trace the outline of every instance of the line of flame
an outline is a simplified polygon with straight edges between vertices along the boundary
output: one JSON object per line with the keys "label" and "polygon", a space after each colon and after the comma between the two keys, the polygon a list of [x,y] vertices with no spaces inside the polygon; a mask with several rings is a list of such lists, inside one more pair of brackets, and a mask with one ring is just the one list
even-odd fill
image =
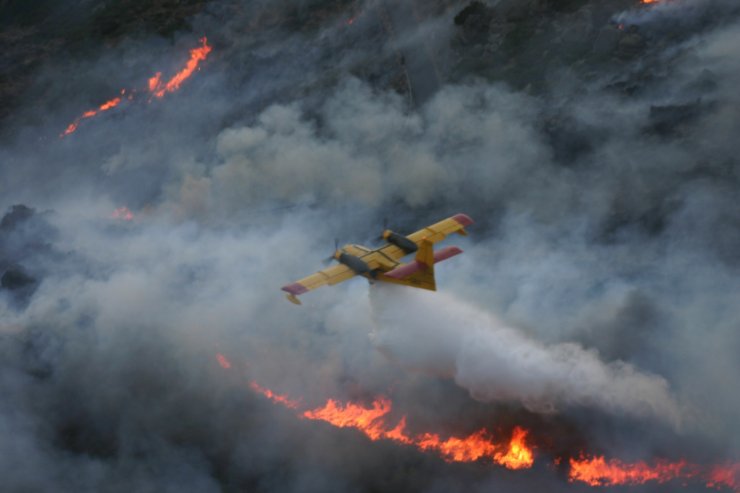
{"label": "line of flame", "polygon": [[[519,469],[532,467],[534,460],[533,452],[526,442],[527,431],[520,427],[514,428],[511,440],[496,442],[484,428],[462,438],[452,437],[444,439],[439,434],[429,433],[410,435],[406,429],[406,416],[402,417],[395,426],[389,425],[388,418],[392,410],[392,403],[387,397],[379,397],[373,401],[370,407],[351,402],[344,404],[334,399],[329,399],[324,406],[304,411],[299,415],[305,419],[323,421],[340,428],[352,428],[360,431],[373,441],[383,439],[406,445],[414,446],[421,450],[437,452],[446,462],[469,462],[487,458],[492,461],[510,469]],[[250,388],[274,402],[292,409],[299,408],[299,402],[265,388],[254,382],[250,382]]]}
{"label": "line of flame", "polygon": [[[388,419],[392,409],[392,403],[387,397],[378,397],[369,407],[353,402],[343,403],[331,398],[322,407],[301,412],[299,416],[306,419],[323,421],[340,428],[352,428],[360,431],[373,441],[383,439],[415,447],[423,451],[433,451],[448,462],[470,462],[486,459],[510,469],[530,469],[534,463],[534,447],[528,439],[529,432],[520,426],[515,427],[509,440],[495,441],[487,430],[481,429],[465,437],[451,437],[444,439],[436,433],[410,434],[406,428],[406,416],[402,417],[395,426],[391,426]],[[580,482],[596,487],[640,485],[650,482],[661,484],[677,480],[701,480],[707,487],[728,489],[740,493],[740,463],[708,466],[692,464],[683,459],[676,461],[658,460],[652,464],[643,461],[628,463],[615,459],[608,460],[603,456],[588,457],[583,455],[569,460],[568,478],[570,482]],[[274,402],[296,410],[300,407],[299,402],[264,388],[253,382],[250,387]],[[558,464],[563,460],[558,458],[554,462]]]}
{"label": "line of flame", "polygon": [[[72,133],[76,130],[82,120],[94,117],[98,114],[109,110],[119,105],[123,99],[119,96],[107,101],[95,109],[89,110],[84,113],[67,126],[63,133],[59,137],[63,137]],[[125,90],[121,90],[121,95],[125,95]]]}
{"label": "line of flame", "polygon": [[250,388],[254,391],[262,395],[273,402],[280,404],[288,408],[293,409],[297,409],[300,405],[300,401],[293,400],[285,395],[277,394],[273,392],[269,389],[262,387],[253,380],[250,384]]}
{"label": "line of flame", "polygon": [[651,482],[663,483],[677,479],[687,479],[696,477],[699,473],[699,469],[683,460],[674,462],[662,461],[657,461],[654,465],[650,465],[643,461],[632,463],[625,463],[616,459],[607,461],[603,455],[589,458],[583,457],[576,459],[571,457],[570,462],[569,480],[583,482],[592,486],[636,485]]}
{"label": "line of flame", "polygon": [[727,488],[737,492],[740,491],[740,463],[734,464],[717,465],[706,467],[689,463],[685,460],[674,461],[658,460],[651,464],[641,461],[630,463],[626,463],[617,459],[606,460],[604,456],[587,457],[583,456],[577,459],[571,458],[569,476],[571,482],[578,481],[594,486],[638,485],[650,482],[663,483],[676,480],[702,480],[706,486],[716,488]]}
{"label": "line of flame", "polygon": [[190,77],[198,68],[200,62],[205,60],[213,48],[208,44],[207,37],[200,38],[201,46],[194,48],[190,50],[190,58],[185,67],[174,75],[170,80],[163,84],[161,81],[161,72],[159,72],[153,77],[149,79],[148,84],[149,90],[156,98],[162,98],[166,93],[170,93],[179,89],[182,83]]}
{"label": "line of flame", "polygon": [[[191,77],[194,72],[199,68],[200,63],[206,59],[212,50],[212,46],[208,45],[207,38],[204,37],[199,40],[201,45],[190,50],[190,56],[184,68],[179,71],[166,82],[162,82],[162,73],[158,72],[147,80],[148,92],[152,94],[152,97],[161,98],[167,93],[171,93],[177,91],[185,80]],[[64,137],[73,133],[76,131],[81,121],[87,119],[94,117],[101,113],[116,107],[123,101],[123,97],[127,92],[123,89],[120,96],[107,101],[98,107],[87,111],[70,123],[60,135],[60,137]],[[128,96],[128,100],[133,100],[136,91],[129,91]]]}

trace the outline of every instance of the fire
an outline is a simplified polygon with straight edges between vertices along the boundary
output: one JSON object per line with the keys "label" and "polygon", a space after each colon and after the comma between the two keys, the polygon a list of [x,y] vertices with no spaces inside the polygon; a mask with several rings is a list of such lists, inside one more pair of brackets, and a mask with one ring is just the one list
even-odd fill
{"label": "fire", "polygon": [[511,441],[509,445],[509,449],[506,454],[498,453],[494,454],[494,460],[498,463],[510,469],[519,469],[532,467],[534,460],[532,449],[528,447],[525,440],[528,434],[527,430],[520,427],[514,427]]}
{"label": "fire", "polygon": [[716,488],[726,487],[736,491],[740,491],[740,463],[736,464],[729,464],[721,466],[714,466],[707,475],[707,486]]}
{"label": "fire", "polygon": [[157,72],[154,76],[148,79],[148,88],[149,92],[154,92],[161,84],[161,77],[162,73],[161,72]]}
{"label": "fire", "polygon": [[329,399],[324,407],[304,412],[302,416],[307,419],[324,421],[341,428],[349,427],[358,429],[364,433],[373,440],[383,438],[388,431],[382,419],[391,411],[391,402],[385,398],[381,398],[374,401],[369,409],[358,404],[350,403],[344,405],[333,399]]}
{"label": "fire", "polygon": [[[190,50],[190,57],[184,68],[178,72],[166,82],[162,82],[162,73],[158,72],[147,81],[147,87],[148,91],[153,97],[162,98],[167,93],[171,93],[177,91],[185,80],[191,77],[196,70],[198,70],[200,63],[205,60],[213,48],[207,43],[207,37],[200,38],[201,45]],[[59,137],[64,137],[73,133],[76,131],[81,121],[87,119],[94,117],[101,113],[119,106],[127,92],[124,88],[120,94],[120,96],[107,101],[96,108],[85,112],[66,127]],[[135,90],[128,93],[127,99],[131,101],[136,93]]]}
{"label": "fire", "polygon": [[[340,428],[352,428],[360,431],[373,441],[383,439],[406,445],[414,446],[420,450],[437,452],[446,462],[470,462],[487,458],[510,469],[529,468],[533,463],[533,453],[525,442],[526,430],[515,427],[510,444],[505,441],[496,442],[484,428],[464,437],[451,437],[444,439],[435,433],[425,433],[418,435],[410,435],[406,429],[406,416],[402,417],[395,426],[389,423],[389,416],[392,410],[392,403],[387,397],[379,397],[372,402],[369,407],[351,402],[344,404],[334,399],[329,399],[324,406],[301,413],[301,417],[311,420],[320,420]],[[283,396],[277,395],[253,382],[250,387],[274,401],[295,409],[299,404]]]}
{"label": "fire", "polygon": [[121,206],[123,207],[116,208],[111,215],[111,219],[117,219],[125,221],[132,221],[134,218],[134,214],[125,206]]}
{"label": "fire", "polygon": [[642,461],[631,463],[626,463],[616,459],[607,460],[602,456],[588,458],[570,459],[569,480],[583,482],[592,486],[638,485],[650,482],[663,483],[675,480],[701,480],[706,486],[714,488],[726,488],[736,492],[740,491],[740,464],[733,464],[705,467],[682,460],[674,461],[658,460],[652,465]]}
{"label": "fire", "polygon": [[426,433],[418,437],[415,441],[416,446],[422,450],[429,450],[436,451],[445,460],[449,462],[466,462],[475,461],[484,457],[492,457],[497,447],[491,440],[489,435],[486,430],[480,430],[464,438],[451,437],[443,441],[438,434]]}
{"label": "fire", "polygon": [[[394,426],[391,418],[392,402],[386,397],[378,397],[368,405],[355,402],[344,403],[331,398],[321,407],[299,412],[300,418],[323,421],[339,428],[352,428],[361,432],[371,440],[388,440],[424,451],[435,452],[446,462],[472,462],[480,460],[487,460],[512,470],[532,468],[535,460],[534,448],[529,437],[529,431],[519,426],[514,427],[510,440],[496,440],[488,430],[481,429],[466,436],[443,438],[435,433],[412,434],[407,429],[406,416],[402,416]],[[608,460],[603,456],[588,457],[582,454],[579,458],[569,458],[569,482],[580,482],[596,487],[641,485],[652,482],[661,484],[677,480],[686,481],[690,480],[703,482],[708,487],[728,489],[740,493],[740,463],[708,467],[690,463],[684,459],[675,461],[659,460],[651,464],[643,461],[629,463],[614,459]],[[295,410],[299,409],[301,403],[283,395],[277,394],[252,382],[249,387],[274,402]],[[554,457],[553,463],[558,466],[564,462],[563,457]]]}
{"label": "fire", "polygon": [[581,481],[593,486],[636,485],[651,482],[663,483],[680,478],[690,478],[696,475],[695,468],[689,466],[685,460],[674,462],[661,461],[652,466],[644,462],[627,463],[614,459],[608,461],[602,456],[590,458],[570,459],[570,468],[569,477],[570,481]]}
{"label": "fire", "polygon": [[185,67],[173,76],[170,80],[163,84],[161,80],[161,72],[148,80],[149,90],[156,98],[162,98],[166,93],[170,93],[178,90],[183,82],[192,76],[197,69],[201,61],[204,61],[212,50],[212,47],[208,45],[206,37],[200,38],[201,46],[195,48],[190,50],[190,58]]}
{"label": "fire", "polygon": [[[89,110],[84,113],[67,126],[67,127],[61,135],[61,137],[71,134],[75,131],[82,120],[94,117],[98,114],[109,110],[117,106],[121,103],[122,99],[121,97],[116,97],[104,103],[95,109]],[[125,95],[125,90],[121,90],[121,95]]]}
{"label": "fire", "polygon": [[232,366],[231,362],[222,354],[217,352],[216,357],[218,362],[221,367],[225,369],[230,369]]}
{"label": "fire", "polygon": [[292,400],[285,395],[277,394],[273,392],[269,389],[262,387],[253,380],[250,384],[250,388],[254,391],[264,396],[271,401],[282,405],[286,407],[291,409],[295,409],[299,407],[299,401]]}

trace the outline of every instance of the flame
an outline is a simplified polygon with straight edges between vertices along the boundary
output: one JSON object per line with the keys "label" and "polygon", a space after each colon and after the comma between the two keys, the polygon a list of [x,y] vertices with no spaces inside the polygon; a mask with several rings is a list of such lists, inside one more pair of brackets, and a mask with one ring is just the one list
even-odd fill
{"label": "flame", "polygon": [[405,430],[406,426],[406,418],[404,415],[400,420],[396,427],[389,431],[385,432],[383,438],[391,440],[399,443],[406,444],[410,444],[412,443],[406,434]]}
{"label": "flame", "polygon": [[[305,419],[323,421],[340,428],[356,429],[374,441],[382,439],[436,453],[446,462],[471,462],[487,459],[494,463],[513,470],[532,468],[535,459],[534,447],[529,440],[529,431],[519,426],[514,427],[510,440],[495,440],[491,433],[484,428],[464,437],[451,437],[444,439],[436,433],[411,434],[407,431],[406,416],[402,416],[393,427],[391,418],[392,402],[386,397],[377,397],[369,406],[354,402],[343,403],[331,398],[321,407],[300,412],[299,416]],[[706,467],[690,463],[683,459],[676,461],[659,460],[651,464],[643,461],[628,463],[615,459],[608,460],[603,456],[588,457],[582,454],[579,458],[569,458],[569,482],[582,482],[594,487],[641,485],[650,482],[661,484],[676,480],[701,480],[708,487],[728,489],[740,493],[740,463]],[[299,409],[300,403],[285,396],[277,394],[252,382],[249,387],[274,402],[292,409]],[[558,465],[563,464],[563,457],[554,457],[553,464]]]}
{"label": "flame", "polygon": [[494,460],[498,463],[510,469],[519,469],[532,467],[534,460],[532,449],[526,445],[525,439],[528,435],[528,431],[518,426],[513,429],[512,438],[509,445],[509,448],[506,454],[498,453],[494,454]]}
{"label": "flame", "polygon": [[161,84],[161,77],[162,73],[161,72],[157,72],[154,76],[148,79],[148,88],[149,92],[154,92]]}
{"label": "flame", "polygon": [[690,478],[696,476],[696,471],[686,461],[682,460],[675,462],[660,461],[652,466],[643,461],[632,463],[625,463],[616,459],[607,461],[603,455],[591,458],[570,459],[569,481],[582,481],[592,486],[637,485],[652,482],[664,483],[679,478]]}
{"label": "flame", "polygon": [[[121,103],[122,99],[121,97],[116,97],[104,103],[95,109],[89,110],[84,113],[67,126],[63,133],[59,136],[63,137],[72,133],[76,130],[82,120],[94,117],[98,114],[109,110],[117,106]],[[125,95],[125,90],[121,90],[121,95]]]}
{"label": "flame", "polygon": [[[212,48],[208,43],[206,36],[200,39],[201,45],[195,48],[190,50],[190,57],[183,69],[178,72],[166,82],[162,82],[162,73],[158,72],[147,81],[148,92],[152,94],[153,97],[162,98],[165,94],[177,91],[185,80],[191,77],[194,72],[199,68],[200,63],[206,59]],[[87,111],[77,118],[65,128],[60,137],[64,137],[75,132],[82,120],[88,119],[116,107],[122,102],[123,98],[126,94],[126,90],[124,89],[120,92],[120,96],[107,101],[98,107]],[[129,91],[127,98],[130,102],[134,99],[135,91]]]}
{"label": "flame", "polygon": [[480,430],[464,438],[451,437],[443,441],[438,434],[426,433],[416,438],[416,446],[422,450],[431,450],[435,451],[441,455],[443,459],[449,462],[466,462],[475,461],[484,457],[492,457],[497,447],[491,440],[486,430]]}
{"label": "flame", "polygon": [[277,403],[291,409],[295,409],[299,407],[299,401],[291,400],[288,396],[274,393],[269,389],[262,387],[253,380],[250,384],[250,388],[254,391],[264,396],[268,399],[275,403]]}
{"label": "flame", "polygon": [[740,463],[735,464],[730,464],[712,467],[707,476],[707,486],[717,488],[726,487],[736,491],[740,491]]}
{"label": "flame", "polygon": [[161,72],[148,80],[149,90],[156,98],[162,98],[166,93],[178,90],[183,82],[189,78],[198,68],[200,62],[205,60],[210,52],[212,51],[212,47],[208,45],[206,37],[200,38],[201,46],[195,48],[190,50],[190,58],[184,68],[173,76],[170,80],[163,84],[161,80]]}
{"label": "flame", "polygon": [[[373,440],[385,437],[387,430],[382,419],[391,411],[391,402],[385,398],[379,398],[373,402],[371,408],[366,408],[358,404],[350,403],[344,405],[333,399],[329,399],[324,407],[304,412],[302,416],[307,419],[325,421],[337,427],[343,428],[348,427],[359,429]],[[397,435],[402,437],[402,430],[398,430]]]}
{"label": "flame", "polygon": [[[388,418],[392,410],[392,403],[387,397],[379,397],[373,401],[369,407],[353,402],[343,404],[334,399],[329,399],[324,406],[303,412],[300,416],[306,419],[323,421],[340,428],[352,428],[360,431],[373,441],[381,439],[390,440],[400,444],[411,445],[423,451],[435,451],[447,462],[470,462],[486,458],[511,469],[529,468],[533,463],[532,450],[528,448],[524,440],[527,434],[526,430],[515,427],[511,443],[496,442],[484,428],[464,437],[450,437],[443,440],[438,434],[426,433],[414,436],[406,431],[406,416],[402,417],[395,426],[390,425]],[[275,396],[253,383],[251,387],[276,402],[288,401],[294,406],[296,401],[290,401],[284,396]]]}
{"label": "flame", "polygon": [[123,207],[116,208],[111,215],[111,219],[117,219],[125,221],[132,221],[134,218],[134,214],[125,206],[121,206]]}
{"label": "flame", "polygon": [[221,367],[225,369],[230,369],[232,366],[231,362],[222,354],[217,352],[216,357],[218,362]]}
{"label": "flame", "polygon": [[714,488],[726,488],[736,492],[740,492],[740,463],[705,467],[682,460],[674,461],[658,460],[652,465],[642,461],[631,463],[626,463],[616,459],[607,460],[602,456],[588,458],[570,459],[569,480],[583,482],[592,486],[641,485],[649,482],[664,483],[675,480],[702,480],[706,486]]}

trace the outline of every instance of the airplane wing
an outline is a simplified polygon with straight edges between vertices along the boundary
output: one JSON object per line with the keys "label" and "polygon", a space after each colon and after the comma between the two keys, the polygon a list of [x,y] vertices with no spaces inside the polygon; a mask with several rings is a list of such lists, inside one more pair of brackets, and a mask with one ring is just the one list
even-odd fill
{"label": "airplane wing", "polygon": [[418,244],[422,239],[426,239],[432,243],[436,243],[443,240],[448,235],[458,232],[461,234],[466,235],[464,227],[473,223],[472,219],[465,214],[460,213],[411,234],[408,238]]}
{"label": "airplane wing", "polygon": [[[420,245],[421,240],[426,239],[432,243],[436,243],[443,240],[447,236],[456,232],[463,235],[467,234],[464,228],[473,223],[473,220],[465,214],[460,213],[438,222],[413,233],[406,237],[418,245]],[[392,244],[388,244],[375,251],[376,252],[396,261],[409,254],[397,246]]]}
{"label": "airplane wing", "polygon": [[342,264],[338,264],[319,271],[295,282],[284,286],[280,289],[288,293],[287,298],[294,303],[300,304],[296,296],[325,285],[331,285],[339,283],[349,279],[356,275],[354,271],[347,266]]}

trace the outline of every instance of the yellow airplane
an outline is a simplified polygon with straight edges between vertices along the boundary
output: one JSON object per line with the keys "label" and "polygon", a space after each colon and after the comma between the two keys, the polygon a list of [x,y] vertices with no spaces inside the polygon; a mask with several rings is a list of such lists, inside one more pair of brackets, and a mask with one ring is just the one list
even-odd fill
{"label": "yellow airplane", "polygon": [[[334,285],[358,275],[368,278],[371,282],[378,281],[393,283],[431,290],[436,290],[433,265],[463,252],[460,248],[452,246],[434,252],[433,245],[454,233],[466,236],[465,227],[473,223],[471,217],[461,213],[427,227],[407,236],[388,230],[383,231],[382,237],[388,244],[376,249],[370,249],[361,245],[349,244],[337,249],[331,258],[337,260],[339,264],[322,270],[281,288],[292,303],[301,304],[297,296],[324,285]],[[415,260],[401,264],[400,259],[415,252]]]}

